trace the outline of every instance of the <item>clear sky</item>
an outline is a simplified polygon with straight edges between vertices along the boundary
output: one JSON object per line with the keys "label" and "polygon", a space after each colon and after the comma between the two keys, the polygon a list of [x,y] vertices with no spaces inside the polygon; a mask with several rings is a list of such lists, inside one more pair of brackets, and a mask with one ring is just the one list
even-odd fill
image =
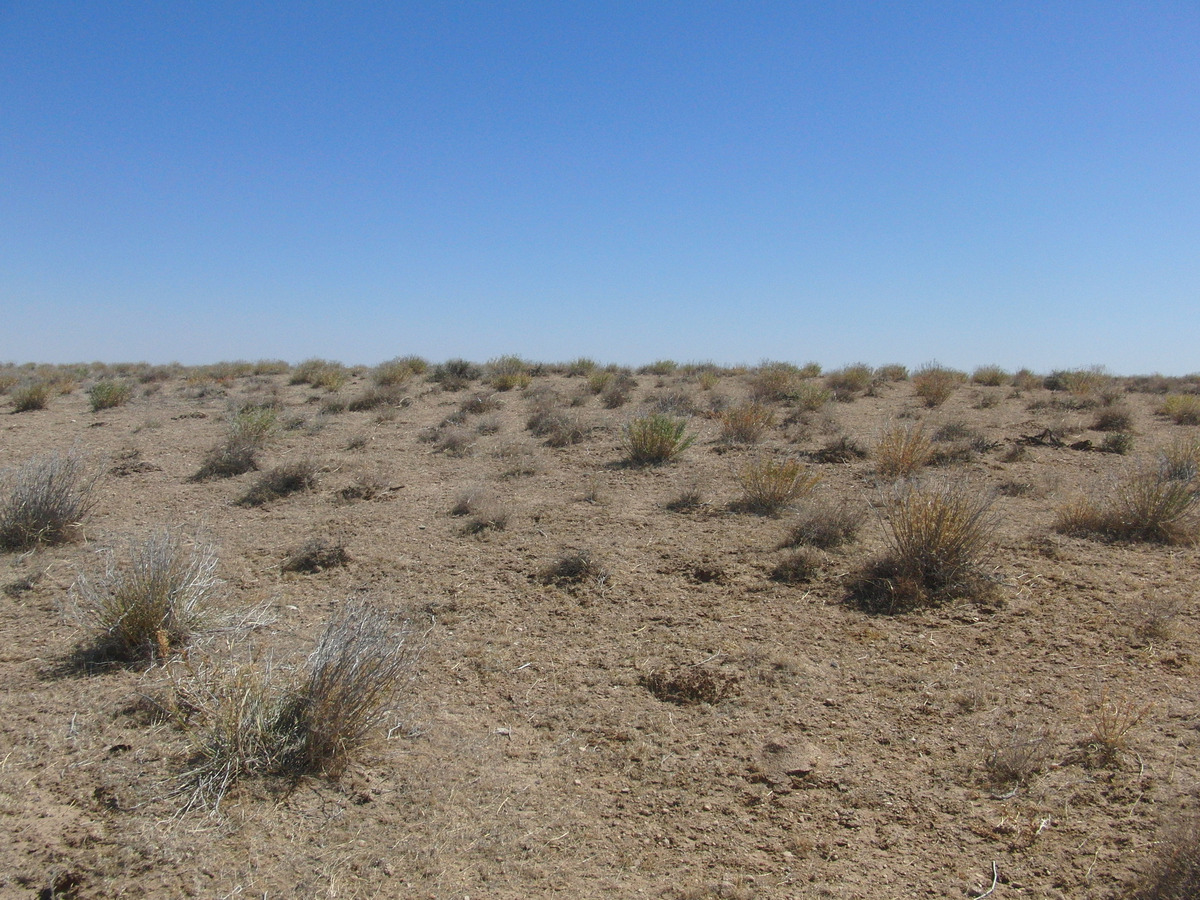
{"label": "clear sky", "polygon": [[0,9],[0,361],[206,361],[317,356],[365,364],[404,354],[483,360],[506,353],[552,362],[587,354],[603,362],[815,360],[830,368],[853,362],[1056,368],[1100,364],[1119,374],[1200,371],[1200,5],[1196,2],[871,1],[505,2],[69,2],[13,0]]}

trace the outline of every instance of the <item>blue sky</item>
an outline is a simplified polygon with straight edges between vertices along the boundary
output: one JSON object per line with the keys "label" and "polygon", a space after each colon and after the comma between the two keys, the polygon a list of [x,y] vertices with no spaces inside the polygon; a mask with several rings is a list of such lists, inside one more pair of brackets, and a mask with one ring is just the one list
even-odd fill
{"label": "blue sky", "polygon": [[587,355],[605,362],[815,360],[830,368],[853,362],[1056,368],[1101,364],[1118,373],[1200,371],[1200,7],[1194,2],[746,2],[47,2],[0,2],[0,361],[202,361],[323,356],[365,364],[404,354],[484,360],[507,352],[549,362]]}

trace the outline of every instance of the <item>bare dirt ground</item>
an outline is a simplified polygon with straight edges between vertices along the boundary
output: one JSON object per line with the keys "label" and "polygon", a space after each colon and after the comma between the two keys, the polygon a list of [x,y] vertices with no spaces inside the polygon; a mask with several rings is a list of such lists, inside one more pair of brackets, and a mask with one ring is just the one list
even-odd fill
{"label": "bare dirt ground", "polygon": [[[927,409],[906,380],[806,413],[773,402],[778,421],[757,445],[727,444],[712,409],[747,398],[754,373],[639,375],[628,404],[607,410],[579,376],[538,374],[528,387],[493,394],[499,408],[438,428],[487,383],[452,392],[415,377],[395,405],[359,412],[337,410],[371,384],[366,369],[335,393],[290,383],[287,374],[211,380],[181,372],[112,409],[91,412],[85,380],[43,410],[0,416],[0,468],[51,450],[79,449],[105,471],[79,541],[0,555],[0,853],[2,897],[824,898],[994,897],[1109,898],[1126,897],[1161,833],[1199,781],[1197,548],[1070,538],[1052,528],[1062,505],[1145,462],[1187,430],[1154,413],[1161,395],[1127,392],[1136,448],[1128,455],[1015,443],[1045,430],[1099,445],[1095,409],[1062,391],[962,384],[941,407]],[[390,729],[338,779],[243,779],[216,810],[182,811],[177,789],[194,747],[184,727],[146,713],[198,660],[300,662],[337,605],[367,595],[410,617],[425,648]],[[820,556],[816,577],[796,585],[772,580],[794,511],[768,517],[739,510],[738,469],[760,455],[801,456],[823,477],[816,492],[876,509],[891,486],[869,455],[836,464],[807,457],[843,435],[871,452],[889,421],[966,427],[976,450],[925,471],[928,478],[968,477],[995,497],[999,521],[988,566],[999,595],[896,616],[869,614],[847,602],[849,578],[885,547],[886,527],[873,511],[855,542]],[[164,523],[209,536],[219,546],[223,612],[257,609],[257,625],[208,637],[183,660],[141,668],[78,669],[69,662],[86,635],[63,611],[78,574],[98,572],[97,549],[122,548]],[[274,402],[283,426],[265,448],[261,468],[309,457],[321,467],[319,486],[254,508],[236,504],[261,473],[192,482],[207,450],[222,440],[232,405]],[[687,412],[697,442],[669,465],[623,466],[622,426],[651,407]],[[588,430],[580,443],[553,448],[525,428],[532,406],[553,394]],[[310,573],[283,572],[285,557],[314,537],[345,548],[349,562]],[[1117,710],[1146,712],[1113,760],[1089,747],[1098,721]],[[508,515],[506,527],[470,533],[452,509],[465,493],[480,491]],[[588,551],[605,573],[578,584],[545,583],[536,576],[567,551]],[[658,696],[649,688],[674,676],[714,686],[713,703]],[[1032,757],[1025,780],[999,782],[989,761],[1027,746]],[[690,489],[700,502],[675,511],[668,505]]]}

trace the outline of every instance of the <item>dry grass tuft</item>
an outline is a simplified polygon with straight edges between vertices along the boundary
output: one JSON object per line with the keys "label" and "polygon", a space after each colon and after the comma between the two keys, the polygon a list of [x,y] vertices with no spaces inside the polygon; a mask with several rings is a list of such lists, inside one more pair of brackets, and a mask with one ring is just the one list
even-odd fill
{"label": "dry grass tuft", "polygon": [[590,582],[602,584],[608,579],[608,573],[604,566],[587,550],[566,551],[539,572],[537,577],[542,583],[559,586],[578,585]]}
{"label": "dry grass tuft", "polygon": [[1169,479],[1183,481],[1193,481],[1200,473],[1200,434],[1191,434],[1176,439],[1159,453],[1159,466],[1163,476]]}
{"label": "dry grass tuft", "polygon": [[1193,544],[1200,535],[1200,488],[1195,479],[1184,480],[1168,477],[1161,467],[1137,470],[1117,481],[1096,496],[1077,500],[1060,510],[1055,527],[1061,533],[1087,537],[1105,537],[1120,540],[1169,544]]}
{"label": "dry grass tuft", "polygon": [[192,477],[191,481],[202,481],[214,478],[225,478],[239,475],[258,469],[258,458],[263,448],[279,427],[277,409],[269,405],[262,406],[248,405],[236,411],[229,419],[227,436],[223,442],[210,450],[206,455],[201,467]]}
{"label": "dry grass tuft", "polygon": [[1106,691],[1100,697],[1093,712],[1091,728],[1084,747],[1086,756],[1096,763],[1105,766],[1114,766],[1120,763],[1129,747],[1130,732],[1143,723],[1154,707],[1154,703],[1141,703],[1128,696],[1114,697]]}
{"label": "dry grass tuft", "polygon": [[994,593],[994,584],[981,570],[996,522],[992,512],[992,495],[965,479],[949,479],[926,482],[907,482],[897,485],[887,503],[884,518],[890,546],[884,557],[872,564],[851,583],[851,599],[869,612],[896,613],[934,605],[956,598],[986,599]]}
{"label": "dry grass tuft", "polygon": [[1049,762],[1055,739],[1054,731],[1046,727],[1016,726],[1009,733],[1002,736],[989,735],[985,766],[990,779],[998,786],[1017,786],[1026,783],[1037,774],[1044,770]]}
{"label": "dry grass tuft", "polygon": [[942,367],[935,364],[928,364],[918,369],[912,376],[912,381],[916,395],[922,400],[927,407],[937,407],[945,402],[965,379],[964,373]]}
{"label": "dry grass tuft", "polygon": [[316,537],[307,541],[288,554],[281,565],[281,571],[312,574],[323,570],[347,565],[351,558],[344,545],[332,543],[328,538]]}
{"label": "dry grass tuft", "polygon": [[311,459],[304,459],[276,467],[263,474],[242,498],[237,501],[240,506],[260,506],[291,494],[316,489],[318,482],[319,465]]}
{"label": "dry grass tuft", "polygon": [[738,481],[744,494],[739,505],[745,510],[768,515],[776,514],[787,505],[809,493],[821,479],[820,475],[812,472],[804,464],[792,458],[779,460],[768,457],[764,457],[746,464],[738,474]]}
{"label": "dry grass tuft", "polygon": [[747,403],[723,411],[720,415],[722,429],[721,437],[725,442],[750,444],[757,443],[775,422],[774,410],[760,403]]}
{"label": "dry grass tuft", "polygon": [[160,660],[187,647],[212,620],[212,604],[221,581],[215,575],[218,559],[214,546],[201,540],[188,546],[178,533],[163,528],[139,543],[131,543],[127,560],[119,562],[111,551],[105,551],[105,573],[94,581],[80,574],[71,591],[71,607],[75,618],[92,633],[94,647],[89,656],[98,660],[127,662]]}
{"label": "dry grass tuft", "polygon": [[21,466],[0,473],[0,550],[21,550],[41,544],[63,543],[76,535],[82,521],[94,506],[92,493],[99,476],[99,470],[93,471],[86,457],[75,449],[63,454],[56,452],[33,457]]}
{"label": "dry grass tuft", "polygon": [[931,462],[933,455],[932,443],[925,433],[923,423],[897,423],[886,424],[875,451],[877,471],[885,477],[909,477]]}
{"label": "dry grass tuft", "polygon": [[697,666],[692,666],[668,672],[656,671],[641,677],[640,682],[648,691],[661,701],[684,705],[703,703],[714,704],[734,695],[737,683],[736,677],[711,671]]}
{"label": "dry grass tuft", "polygon": [[825,558],[818,552],[809,548],[805,547],[788,554],[773,567],[769,577],[774,581],[785,584],[800,584],[807,583],[818,577],[825,567]]}
{"label": "dry grass tuft", "polygon": [[1191,426],[1200,425],[1200,394],[1172,394],[1164,398],[1158,410],[1159,414],[1170,418],[1175,424]]}
{"label": "dry grass tuft", "polygon": [[50,381],[36,380],[25,383],[11,391],[14,413],[43,410],[47,407],[51,398],[55,392],[55,386]]}
{"label": "dry grass tuft", "polygon": [[815,498],[807,501],[801,506],[791,526],[785,546],[809,546],[827,550],[836,548],[854,541],[866,519],[867,511],[860,506],[844,501],[836,502],[823,498]]}

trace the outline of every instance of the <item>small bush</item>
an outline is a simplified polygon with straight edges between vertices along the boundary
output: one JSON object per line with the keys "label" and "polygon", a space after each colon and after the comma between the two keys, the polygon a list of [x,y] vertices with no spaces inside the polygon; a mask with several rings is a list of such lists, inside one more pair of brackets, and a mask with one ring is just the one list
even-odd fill
{"label": "small bush", "polygon": [[1200,394],[1173,394],[1165,397],[1160,406],[1158,412],[1162,415],[1171,419],[1175,424],[1191,426],[1200,425]]}
{"label": "small bush", "polygon": [[608,572],[600,562],[587,550],[566,551],[539,572],[537,577],[542,583],[559,586],[578,585],[588,582],[603,583],[608,577]]}
{"label": "small bush", "polygon": [[243,506],[260,506],[294,493],[315,489],[318,483],[319,466],[314,461],[306,459],[275,467],[261,476],[250,489],[237,503]]}
{"label": "small bush", "polygon": [[92,412],[118,407],[125,404],[132,395],[132,387],[128,382],[113,380],[103,380],[95,383],[89,390],[89,395]]}
{"label": "small bush", "polygon": [[668,462],[676,458],[694,442],[694,436],[687,434],[687,421],[660,414],[653,414],[635,418],[626,425],[624,438],[628,461],[633,465],[655,465]]}
{"label": "small bush", "polygon": [[750,389],[751,397],[760,402],[778,402],[787,400],[792,397],[802,382],[800,370],[795,366],[788,363],[778,362],[767,362],[758,367],[752,374],[750,380]]}
{"label": "small bush", "polygon": [[1169,446],[1159,452],[1159,467],[1164,477],[1172,480],[1189,481],[1196,478],[1200,471],[1200,435],[1190,435],[1190,436],[1178,438]]}
{"label": "small bush", "polygon": [[45,409],[55,391],[53,383],[47,381],[31,381],[12,390],[13,412],[18,413]]}
{"label": "small bush", "polygon": [[1127,432],[1132,424],[1132,411],[1125,405],[1113,405],[1099,409],[1092,423],[1092,430],[1107,432]]}
{"label": "small bush", "polygon": [[1130,896],[1131,900],[1193,900],[1200,895],[1200,816],[1193,813],[1178,822],[1165,833],[1145,878]]}
{"label": "small bush", "polygon": [[601,401],[606,409],[615,409],[624,405],[628,402],[638,385],[637,380],[627,374],[621,373],[612,378],[605,386],[600,394]]}
{"label": "small bush", "polygon": [[930,408],[942,405],[960,385],[965,376],[960,372],[931,364],[922,367],[913,374],[912,381],[916,395]]}
{"label": "small bush", "polygon": [[482,370],[474,364],[466,360],[457,358],[449,360],[434,367],[430,375],[429,380],[440,385],[445,391],[456,391],[464,389],[469,383],[482,377]]}
{"label": "small bush", "polygon": [[1006,736],[989,738],[985,765],[991,780],[999,786],[1018,785],[1025,784],[1034,776],[1044,770],[1049,762],[1054,742],[1054,733],[1051,729],[1025,726],[1016,726]]}
{"label": "small bush", "polygon": [[[369,411],[385,407],[400,405],[403,397],[398,385],[394,383],[383,385],[377,385],[369,387],[346,404],[345,408],[353,412]],[[328,407],[333,403],[327,403]]]}
{"label": "small bush", "polygon": [[757,443],[775,422],[775,413],[768,407],[758,403],[747,403],[726,410],[720,414],[722,429],[721,436],[726,442],[751,444]]}
{"label": "small bush", "polygon": [[853,399],[854,396],[867,390],[874,381],[874,370],[868,365],[860,363],[847,366],[826,376],[826,385],[836,400],[844,402]]}
{"label": "small bush", "polygon": [[509,508],[485,490],[474,490],[460,496],[451,510],[451,515],[469,517],[468,521],[463,530],[465,534],[477,534],[489,530],[503,530],[507,527],[510,516]]}
{"label": "small bush", "polygon": [[319,537],[310,539],[289,553],[281,565],[281,571],[312,574],[330,568],[346,566],[351,558],[344,545],[331,543],[328,539]]}
{"label": "small bush", "polygon": [[1010,382],[1011,378],[1010,374],[1001,367],[993,365],[987,365],[976,368],[972,374],[971,379],[972,383],[985,386],[1001,386]]}
{"label": "small bush", "polygon": [[982,566],[996,523],[991,511],[992,496],[969,481],[957,479],[923,483],[906,482],[897,486],[888,502],[884,516],[889,545],[887,553],[852,581],[851,597],[868,611],[894,613],[935,605],[957,597],[984,599],[992,593],[993,583],[983,575]]}
{"label": "small bush", "polygon": [[933,454],[932,443],[925,434],[923,423],[891,423],[886,426],[875,451],[876,466],[879,473],[887,477],[907,477],[915,473],[931,461]]}
{"label": "small bush", "polygon": [[1102,452],[1112,453],[1119,455],[1126,455],[1132,452],[1135,444],[1135,439],[1131,434],[1120,432],[1107,434],[1101,443],[1098,449]]}
{"label": "small bush", "polygon": [[810,472],[806,466],[794,459],[775,460],[768,457],[748,463],[738,474],[738,480],[743,492],[741,506],[747,510],[764,514],[774,514],[790,503],[809,493],[820,480],[821,476]]}
{"label": "small bush", "polygon": [[1055,527],[1060,532],[1077,536],[1106,537],[1122,540],[1170,544],[1194,543],[1200,533],[1200,519],[1196,513],[1200,502],[1200,490],[1193,480],[1181,480],[1168,477],[1160,468],[1138,470],[1109,486],[1095,497],[1079,500],[1061,509]]}
{"label": "small bush", "polygon": [[94,506],[92,492],[100,473],[92,472],[87,460],[81,453],[73,450],[65,454],[55,452],[33,457],[20,467],[0,472],[0,550],[21,550],[43,543],[60,543],[74,538],[82,521]]}
{"label": "small bush", "polygon": [[440,432],[435,439],[435,449],[448,456],[461,457],[469,455],[477,436],[466,428],[449,428]]}
{"label": "small bush", "polygon": [[674,360],[666,359],[662,359],[644,366],[639,369],[639,374],[645,374],[661,376],[669,375],[675,372],[679,365]]}
{"label": "small bush", "polygon": [[1118,766],[1128,749],[1131,732],[1144,721],[1153,708],[1153,703],[1141,703],[1129,697],[1114,697],[1105,692],[1099,699],[1093,712],[1090,731],[1085,741],[1084,752],[1089,759],[1103,766]]}
{"label": "small bush", "polygon": [[827,550],[836,548],[855,540],[866,518],[866,510],[857,505],[846,502],[835,502],[820,498],[807,501],[800,509],[790,529],[785,546],[809,546]]}
{"label": "small bush", "polygon": [[372,370],[371,376],[374,383],[381,388],[399,387],[405,384],[417,373],[413,366],[411,357],[392,359],[379,364]]}
{"label": "small bush", "polygon": [[866,458],[869,453],[848,435],[842,434],[828,441],[824,447],[809,454],[814,461],[821,463],[845,463]]}
{"label": "small bush", "polygon": [[809,548],[802,548],[787,555],[774,566],[770,573],[770,578],[774,581],[785,584],[803,584],[816,579],[824,567],[824,560],[821,554]]}
{"label": "small bush", "polygon": [[193,481],[232,477],[258,469],[258,457],[266,443],[279,427],[277,411],[273,406],[243,406],[230,417],[226,439],[207,453],[200,469],[192,477]]}
{"label": "small bush", "polygon": [[72,588],[72,605],[77,619],[93,634],[95,654],[101,659],[128,662],[161,660],[185,648],[211,622],[213,597],[220,583],[215,574],[219,559],[212,545],[200,541],[189,547],[177,533],[163,528],[140,543],[132,543],[127,561],[119,562],[111,552],[105,553],[105,573],[93,582],[81,574]]}

